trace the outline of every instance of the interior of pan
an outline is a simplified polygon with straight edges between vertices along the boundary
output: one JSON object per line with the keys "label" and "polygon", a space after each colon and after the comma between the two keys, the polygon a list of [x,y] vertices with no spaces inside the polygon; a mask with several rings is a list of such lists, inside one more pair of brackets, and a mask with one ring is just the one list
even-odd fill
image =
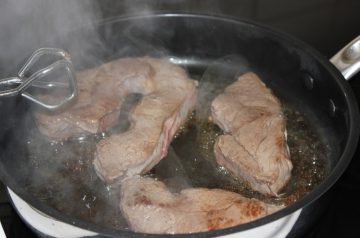
{"label": "interior of pan", "polygon": [[[325,173],[321,180],[315,183],[298,201],[277,213],[250,223],[211,233],[216,235],[249,229],[274,220],[293,212],[311,202],[320,196],[337,180],[348,164],[357,142],[358,128],[354,123],[358,118],[357,106],[351,91],[337,70],[309,47],[298,41],[260,26],[250,23],[215,17],[191,15],[167,14],[114,19],[98,25],[81,28],[60,39],[52,46],[69,50],[76,69],[89,68],[120,57],[144,56],[163,57],[186,68],[192,78],[200,81],[199,89],[202,108],[206,108],[212,95],[218,93],[238,75],[247,71],[255,71],[289,109],[293,108],[306,118],[306,123],[297,126],[309,128],[315,133],[306,148],[314,150],[320,148],[326,161],[323,165]],[[120,226],[125,223],[118,209],[111,209],[114,213],[98,215],[93,209],[78,210],[79,206],[92,207],[97,199],[97,211],[114,207],[117,197],[116,190],[106,185],[93,174],[91,163],[92,145],[97,138],[83,141],[81,146],[73,146],[72,142],[66,142],[65,146],[48,142],[37,130],[32,115],[33,108],[20,97],[0,100],[1,117],[0,142],[0,169],[2,181],[26,201],[39,210],[63,221],[91,230],[107,234],[118,234],[137,235]],[[173,141],[169,155],[175,164],[193,155],[195,150],[188,141],[195,136],[190,133]],[[225,185],[208,182],[201,183],[201,168],[211,169],[212,163],[204,163],[192,175],[189,171],[194,165],[192,163],[185,170],[188,180],[196,186],[205,186],[216,187]],[[172,168],[165,164],[159,164],[169,171],[158,176],[168,178],[174,175]],[[87,176],[72,180],[73,176],[72,172]],[[222,183],[228,183],[227,179],[217,179]],[[294,115],[290,109],[288,114],[295,119]],[[109,216],[109,221],[102,219],[105,215]],[[39,43],[39,47],[47,46],[46,43]],[[64,156],[64,151],[73,151]],[[105,222],[116,223],[109,226]],[[71,170],[64,169],[64,164]],[[35,192],[34,183],[38,186]]]}

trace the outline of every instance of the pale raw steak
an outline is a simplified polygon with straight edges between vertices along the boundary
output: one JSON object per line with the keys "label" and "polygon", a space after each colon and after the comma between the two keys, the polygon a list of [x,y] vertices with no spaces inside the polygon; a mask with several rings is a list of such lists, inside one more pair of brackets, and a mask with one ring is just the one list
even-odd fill
{"label": "pale raw steak", "polygon": [[169,144],[180,125],[188,118],[189,114],[193,109],[196,101],[196,81],[190,80],[183,69],[177,66],[165,61],[148,58],[143,58],[140,62],[149,66],[152,73],[151,81],[154,89],[151,93],[145,94],[141,101],[134,108],[130,115],[131,126],[126,132],[119,134],[115,134],[102,140],[97,144],[94,163],[95,169],[98,175],[104,180],[111,183],[113,180],[147,172],[163,158],[166,156]]}
{"label": "pale raw steak", "polygon": [[50,139],[57,140],[65,139],[69,137],[76,137],[94,133],[102,132],[117,123],[121,106],[127,95],[134,93],[148,94],[154,91],[155,87],[153,77],[153,68],[146,62],[147,60],[140,58],[124,58],[107,63],[97,67],[79,72],[76,75],[78,90],[78,99],[72,106],[62,113],[54,115],[42,113],[36,113],[35,115],[38,126],[41,132],[49,137]]}
{"label": "pale raw steak", "polygon": [[286,121],[282,113],[280,102],[257,76],[255,73],[246,73],[238,78],[238,80],[226,88],[224,92],[216,97],[213,101],[211,106],[212,120],[224,130],[225,135],[219,136],[215,144],[214,149],[216,157],[218,163],[226,168],[236,176],[240,177],[249,183],[252,189],[267,195],[277,195],[280,190],[286,185],[291,175],[292,165],[290,159],[290,155],[286,140]]}
{"label": "pale raw steak", "polygon": [[133,231],[147,233],[164,233],[168,234],[200,232],[230,227],[249,222],[272,213],[282,208],[282,206],[267,204],[256,199],[252,199],[246,198],[236,193],[218,189],[194,188],[185,189],[178,193],[171,193],[162,182],[149,178],[142,178],[136,176],[126,180],[122,183],[120,208]]}

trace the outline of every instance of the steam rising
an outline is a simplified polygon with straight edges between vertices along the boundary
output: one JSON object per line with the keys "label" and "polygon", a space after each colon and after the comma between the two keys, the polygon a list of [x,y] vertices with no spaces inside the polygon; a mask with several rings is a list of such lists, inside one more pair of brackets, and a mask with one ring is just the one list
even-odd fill
{"label": "steam rising", "polygon": [[[185,7],[182,11],[188,11],[187,5],[188,1],[183,0],[167,1],[123,1],[117,4],[118,8],[114,9],[111,4],[100,4],[96,1],[60,1],[38,0],[1,1],[0,6],[0,30],[6,34],[0,34],[0,43],[7,46],[2,48],[0,59],[0,68],[2,77],[14,75],[32,52],[42,47],[50,47],[61,48],[69,52],[75,65],[90,67],[115,58],[134,54],[135,49],[135,55],[143,55],[148,54],[159,57],[168,56],[168,50],[153,36],[150,40],[158,44],[153,45],[133,32],[134,28],[151,32],[155,30],[157,26],[150,21],[138,25],[134,23],[115,33],[111,28],[104,28],[100,34],[94,24],[101,18],[104,11],[116,15],[120,12],[126,14],[148,15],[153,12],[153,8],[177,10],[179,6]],[[26,115],[26,126],[31,130],[21,129],[19,133],[14,132],[17,141],[23,143],[24,138],[21,130],[30,131],[27,147],[30,153],[28,160],[29,166],[19,167],[19,173],[31,178],[27,185],[36,192],[39,199],[65,213],[87,220],[95,221],[106,226],[110,226],[123,229],[126,225],[118,209],[118,187],[106,187],[97,177],[93,170],[91,161],[96,138],[91,138],[89,145],[86,141],[75,147],[71,142],[59,143],[51,143],[38,132],[32,118],[32,112]],[[208,106],[212,96],[207,92],[220,93],[219,88],[215,84],[216,77],[223,78],[224,86],[234,79],[234,75],[243,69],[238,67],[231,71],[231,75],[221,67],[230,62],[238,65],[244,65],[242,60],[234,57],[228,57],[215,62],[208,68],[200,81],[199,94],[199,105],[203,104]],[[165,178],[168,184],[182,188],[191,187],[191,181],[172,147],[169,152],[169,158],[157,168],[158,173]],[[126,45],[117,45],[119,41],[104,42],[114,36],[125,38],[135,47],[130,48]],[[175,34],[174,29],[166,29],[166,33],[169,38]],[[198,3],[199,10],[208,8],[208,3]],[[82,35],[73,32],[86,28],[86,32]],[[213,8],[217,10],[217,4],[212,4]],[[199,116],[203,112],[198,106]],[[29,167],[35,170],[29,172]]]}
{"label": "steam rising", "polygon": [[[153,32],[160,33],[171,39],[176,33],[174,29],[160,29],[151,20],[144,23],[128,22],[126,26],[114,32],[111,27],[105,27],[99,33],[95,25],[106,11],[109,16],[126,15],[150,15],[154,9],[190,12],[196,6],[196,12],[211,12],[217,14],[221,11],[221,1],[162,0],[152,1],[129,0],[123,1],[87,1],[17,0],[0,1],[0,42],[3,46],[0,55],[0,77],[13,75],[17,72],[24,60],[35,50],[42,47],[51,47],[62,48],[69,52],[77,69],[94,66],[117,57],[150,55],[160,57],[166,56],[173,59],[175,63],[187,65],[186,61],[176,55],[168,55],[169,51]],[[6,121],[5,128],[12,126],[11,133],[1,131],[0,139],[4,141],[9,140],[5,157],[11,158],[10,162],[17,175],[24,175],[17,181],[25,181],[24,187],[37,195],[40,200],[66,214],[114,229],[128,229],[127,224],[118,210],[119,186],[107,186],[97,177],[92,166],[94,146],[100,138],[95,136],[82,141],[67,141],[63,143],[52,143],[38,132],[32,113],[28,113],[23,122],[23,113],[17,111],[7,116],[16,121]],[[154,168],[154,173],[171,187],[185,188],[193,186],[213,187],[252,194],[237,180],[218,168],[213,157],[213,144],[220,131],[210,123],[203,125],[197,122],[206,120],[210,115],[210,102],[240,75],[251,69],[249,63],[240,55],[227,55],[211,62],[199,77],[198,98],[196,109],[196,118],[191,119],[189,129],[173,141],[167,157]],[[317,137],[304,135],[302,141],[309,145],[308,138],[318,141]],[[149,32],[146,39],[139,36],[135,30]],[[220,47],[224,44],[214,37],[215,45]],[[118,43],[125,38],[132,46]],[[128,126],[125,121],[119,127],[119,131]],[[0,108],[11,109],[11,105],[3,106],[0,100]],[[122,108],[124,114],[127,115],[131,108]],[[194,55],[188,55],[191,68],[191,61]],[[29,137],[29,141],[24,141],[24,136]],[[77,35],[83,28],[87,30]],[[207,40],[199,37],[199,42]],[[235,45],[238,42],[226,42]],[[254,34],[252,31],[243,34]],[[17,165],[24,162],[24,166]]]}
{"label": "steam rising", "polygon": [[[74,215],[81,219],[91,219],[102,223],[125,227],[126,223],[122,221],[117,206],[118,199],[116,190],[106,186],[98,179],[93,170],[91,160],[93,152],[90,144],[83,143],[73,149],[71,143],[52,143],[38,133],[30,110],[27,114],[21,113],[21,123],[13,127],[11,142],[15,146],[9,146],[6,156],[12,158],[12,148],[17,147],[20,151],[13,163],[20,160],[21,164],[15,167],[17,181],[25,181],[24,187],[34,194],[41,201],[67,214]],[[106,47],[102,42],[101,37],[92,25],[102,16],[96,1],[59,1],[37,0],[21,0],[17,1],[0,1],[0,43],[2,44],[0,58],[0,77],[14,76],[28,57],[38,48],[47,47],[61,48],[69,52],[75,65],[84,59],[91,65],[100,63],[102,59],[96,53],[100,51],[105,51]],[[87,30],[86,34],[73,37],[73,33],[85,27]],[[109,219],[117,218],[116,224],[111,220],[104,219],[105,216]],[[100,218],[94,209],[103,212]],[[24,131],[26,131],[27,141],[24,141]],[[8,117],[17,117],[9,112]],[[107,203],[109,207],[100,207]]]}
{"label": "steam rising", "polygon": [[[3,46],[0,55],[1,75],[10,75],[16,73],[21,63],[35,50],[42,47],[53,47],[60,48],[58,44],[60,39],[66,39],[70,32],[82,26],[91,24],[99,14],[96,10],[96,6],[87,1],[58,1],[36,0],[19,0],[17,1],[2,1],[0,4],[0,28],[2,33],[0,37],[0,42]],[[74,46],[87,42],[79,39],[80,42],[73,42]]]}

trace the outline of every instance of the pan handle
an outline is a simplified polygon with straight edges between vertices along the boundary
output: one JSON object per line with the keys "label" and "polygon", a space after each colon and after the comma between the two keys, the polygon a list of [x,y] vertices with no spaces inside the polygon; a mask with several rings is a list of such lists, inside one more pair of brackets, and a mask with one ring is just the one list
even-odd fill
{"label": "pan handle", "polygon": [[360,35],[359,35],[336,54],[329,60],[339,69],[339,70],[343,75],[346,80],[348,80],[358,72],[360,71]]}

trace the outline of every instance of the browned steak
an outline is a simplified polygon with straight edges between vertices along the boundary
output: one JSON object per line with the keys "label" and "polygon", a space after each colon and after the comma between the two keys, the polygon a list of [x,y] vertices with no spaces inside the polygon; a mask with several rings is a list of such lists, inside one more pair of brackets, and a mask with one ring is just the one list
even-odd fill
{"label": "browned steak", "polygon": [[35,115],[40,131],[51,139],[58,140],[65,139],[69,137],[79,136],[94,133],[101,132],[112,126],[118,121],[121,105],[128,94],[135,93],[147,94],[152,92],[155,88],[153,78],[154,71],[145,60],[140,58],[125,58],[110,62],[94,68],[82,71],[76,74],[78,89],[78,100],[68,109],[64,112],[56,115],[51,115],[43,113],[36,113]]}
{"label": "browned steak", "polygon": [[285,186],[291,175],[292,165],[290,158],[289,150],[286,141],[286,121],[282,113],[280,102],[257,76],[255,73],[246,73],[238,78],[238,80],[226,88],[224,92],[215,98],[212,103],[211,108],[212,117],[215,123],[219,125],[224,131],[225,135],[219,136],[215,144],[214,149],[218,163],[226,168],[236,176],[241,177],[249,183],[251,188],[264,194],[275,195]]}
{"label": "browned steak", "polygon": [[168,234],[201,232],[229,227],[249,222],[274,212],[283,207],[264,203],[256,199],[249,199],[235,193],[219,189],[193,188],[183,190],[179,193],[171,193],[162,182],[149,178],[142,178],[135,176],[124,181],[121,190],[121,198],[120,207],[131,228],[136,232],[153,233],[164,233]]}
{"label": "browned steak", "polygon": [[168,147],[175,133],[180,126],[188,117],[189,113],[193,110],[196,99],[196,82],[189,79],[185,71],[181,68],[166,61],[148,58],[144,58],[139,61],[151,68],[152,76],[152,81],[154,89],[151,93],[144,95],[140,103],[135,106],[130,116],[131,126],[127,132],[119,134],[115,134],[98,142],[96,150],[94,164],[97,173],[104,181],[111,182],[118,178],[130,176],[143,173],[148,171],[162,159],[166,156]]}

